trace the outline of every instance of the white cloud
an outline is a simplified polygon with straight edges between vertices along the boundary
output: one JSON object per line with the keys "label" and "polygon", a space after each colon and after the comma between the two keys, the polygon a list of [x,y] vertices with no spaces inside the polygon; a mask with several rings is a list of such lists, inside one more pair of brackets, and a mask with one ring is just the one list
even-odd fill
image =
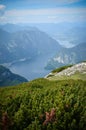
{"label": "white cloud", "polygon": [[52,15],[65,14],[79,14],[83,13],[84,14],[85,13],[86,15],[86,8],[51,8],[49,9],[34,9],[20,10],[12,10],[6,11],[5,15],[10,16],[23,16],[36,15]]}
{"label": "white cloud", "polygon": [[73,21],[71,22],[76,21],[82,21],[84,20],[85,22],[86,16],[86,8],[81,8],[77,7],[79,8],[57,8],[41,9],[35,9],[19,10],[10,10],[6,11],[3,17],[4,18],[0,18],[0,22],[5,22],[9,21],[7,22],[22,23],[20,22],[24,23],[39,22],[37,23],[42,22],[59,22],[68,21],[66,22]]}
{"label": "white cloud", "polygon": [[48,19],[56,19],[58,17],[56,16],[48,16]]}
{"label": "white cloud", "polygon": [[0,10],[6,9],[5,8],[6,6],[5,5],[1,5],[0,3]]}
{"label": "white cloud", "polygon": [[4,15],[5,7],[7,6],[3,5],[0,4],[0,16]]}

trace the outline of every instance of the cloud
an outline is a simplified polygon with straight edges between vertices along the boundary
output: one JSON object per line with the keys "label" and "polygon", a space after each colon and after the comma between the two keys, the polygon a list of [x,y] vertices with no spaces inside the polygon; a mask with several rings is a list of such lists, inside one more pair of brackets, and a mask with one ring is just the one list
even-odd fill
{"label": "cloud", "polygon": [[14,9],[16,10],[12,10],[6,11],[5,15],[10,16],[15,16],[13,17],[18,16],[23,16],[36,15],[52,15],[65,14],[71,14],[69,15],[74,14],[79,14],[83,13],[84,14],[85,13],[86,15],[86,8],[50,8],[48,9],[32,9],[18,10]]}
{"label": "cloud", "polygon": [[48,16],[48,19],[56,19],[58,17],[56,16]]}
{"label": "cloud", "polygon": [[46,23],[47,21],[47,23],[54,22],[52,23],[56,22],[54,23],[58,22],[62,22],[66,21],[68,22],[72,21],[70,22],[79,21],[85,21],[86,17],[86,8],[79,8],[81,7],[74,8],[70,8],[66,7],[68,8],[57,8],[41,9],[32,9],[18,10],[14,9],[16,10],[10,10],[6,11],[2,19],[0,19],[0,21],[6,22],[17,23],[34,23],[32,22],[36,23],[39,22],[37,23],[42,23],[42,22]]}
{"label": "cloud", "polygon": [[0,10],[5,9],[5,5],[0,5]]}
{"label": "cloud", "polygon": [[0,4],[0,16],[4,15],[5,7],[7,6],[3,5]]}

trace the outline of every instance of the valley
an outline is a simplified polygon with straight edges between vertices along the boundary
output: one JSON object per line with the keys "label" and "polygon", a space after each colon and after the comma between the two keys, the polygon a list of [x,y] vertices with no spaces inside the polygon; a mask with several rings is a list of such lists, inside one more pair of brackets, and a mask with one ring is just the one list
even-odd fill
{"label": "valley", "polygon": [[13,72],[23,76],[27,78],[29,81],[34,79],[37,78],[43,77],[49,73],[50,71],[51,70],[46,70],[45,67],[47,64],[47,62],[50,57],[50,55],[48,56],[49,55],[45,56],[40,56],[33,59],[28,60],[14,63],[9,66],[10,70]]}
{"label": "valley", "polygon": [[[65,27],[63,23],[59,24],[34,24],[24,25],[8,24],[1,26],[0,27],[0,64],[1,64],[7,67],[13,72],[22,76],[23,76],[29,80],[32,80],[39,77],[43,77],[49,73],[52,70],[58,67],[63,66],[68,64],[72,64],[77,63],[86,59],[86,46],[85,48],[86,44],[82,42],[85,41],[85,31],[83,27],[84,25],[83,26],[81,25],[66,24]],[[78,35],[83,39],[81,43],[81,40],[77,41],[76,40],[76,44],[71,44],[69,43],[69,39],[73,41],[75,41],[74,39],[74,35],[78,37]],[[81,35],[80,31],[77,35],[76,27],[79,31],[80,30],[84,31]],[[53,37],[54,34],[57,35],[57,39],[55,41],[54,35]],[[72,33],[70,36],[71,31],[74,32],[74,34]],[[68,29],[70,33],[67,32]],[[64,44],[65,46],[62,45]],[[64,47],[66,46],[67,48]],[[84,35],[84,39],[83,37]],[[5,36],[5,40],[4,38]]]}

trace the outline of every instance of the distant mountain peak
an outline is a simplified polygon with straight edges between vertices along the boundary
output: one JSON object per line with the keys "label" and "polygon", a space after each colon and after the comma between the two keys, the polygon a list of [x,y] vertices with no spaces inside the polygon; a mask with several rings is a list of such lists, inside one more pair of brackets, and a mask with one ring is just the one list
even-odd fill
{"label": "distant mountain peak", "polygon": [[80,44],[79,44],[74,47],[70,48],[60,48],[62,49],[58,52],[57,53],[51,60],[50,58],[50,60],[47,64],[46,69],[54,69],[58,67],[70,64],[73,64],[78,63],[82,61],[86,60],[86,43],[85,42]]}

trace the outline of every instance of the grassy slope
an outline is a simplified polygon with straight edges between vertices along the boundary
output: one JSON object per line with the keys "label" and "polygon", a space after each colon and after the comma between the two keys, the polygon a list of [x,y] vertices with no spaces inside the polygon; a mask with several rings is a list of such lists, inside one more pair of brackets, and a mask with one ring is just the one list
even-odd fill
{"label": "grassy slope", "polygon": [[52,71],[53,75],[55,73],[61,72],[63,70],[73,66],[74,65],[66,65],[68,66],[63,66],[56,69]]}
{"label": "grassy slope", "polygon": [[78,72],[73,75],[69,76],[62,75],[64,76],[56,76],[52,75],[48,76],[48,79],[51,80],[67,80],[72,79],[77,80],[78,79],[82,80],[86,80],[86,73],[84,74],[82,74]]}
{"label": "grassy slope", "polygon": [[[47,79],[52,80],[67,80],[71,79],[75,80],[79,79],[82,80],[86,80],[86,73],[81,73],[77,71],[77,72],[69,76],[65,75],[56,75],[56,76],[54,75],[68,68],[74,66],[72,65],[67,65],[69,66],[64,66],[56,69],[51,72],[52,73],[48,75],[47,78]],[[85,62],[85,61],[84,60],[84,62]]]}
{"label": "grassy slope", "polygon": [[[38,80],[34,80],[28,83],[24,83],[15,87],[0,88],[0,127],[1,129],[6,126],[8,129],[19,130],[68,130],[77,130],[75,129],[81,130],[81,129],[85,130],[86,128],[85,123],[86,125],[86,101],[85,103],[86,99],[86,81],[76,80],[77,81],[73,80],[53,81],[50,81],[46,79],[36,79]],[[53,107],[55,110],[55,112],[53,116],[52,117],[51,122],[48,118],[47,125],[43,125],[46,120],[46,116],[45,112],[51,112]],[[8,122],[4,127],[4,123],[2,119],[5,114],[6,116],[6,112],[7,112]]]}

